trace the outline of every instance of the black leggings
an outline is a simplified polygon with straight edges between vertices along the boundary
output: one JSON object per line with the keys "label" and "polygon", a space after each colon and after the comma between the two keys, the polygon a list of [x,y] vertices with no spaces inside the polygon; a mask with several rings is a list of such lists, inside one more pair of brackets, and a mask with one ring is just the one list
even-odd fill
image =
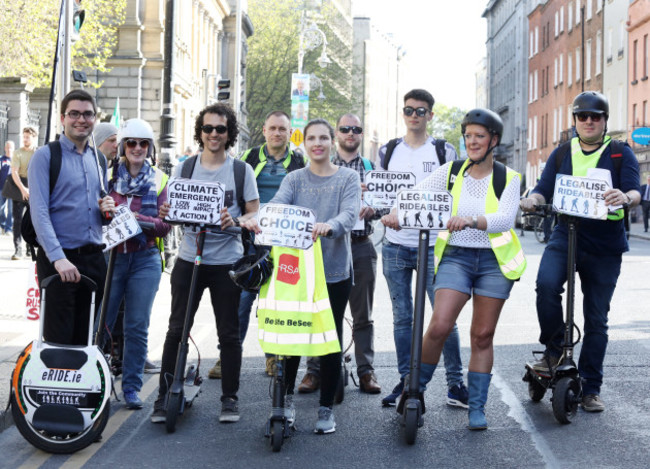
{"label": "black leggings", "polygon": [[[321,383],[320,406],[332,407],[341,371],[341,351],[319,357],[321,365],[320,371]],[[339,343],[342,344],[342,334],[343,320],[352,284],[351,277],[343,281],[335,283],[327,283],[328,294],[336,327]],[[287,390],[287,394],[293,394],[294,390],[297,373],[300,362],[300,356],[287,357],[286,364],[285,386]]]}

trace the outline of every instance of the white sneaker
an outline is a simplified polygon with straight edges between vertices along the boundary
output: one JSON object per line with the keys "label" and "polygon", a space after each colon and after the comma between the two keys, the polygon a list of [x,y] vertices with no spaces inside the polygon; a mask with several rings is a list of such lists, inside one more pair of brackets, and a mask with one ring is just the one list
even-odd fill
{"label": "white sneaker", "polygon": [[315,427],[314,432],[318,434],[327,434],[335,432],[336,426],[332,408],[320,406],[318,412],[318,420]]}

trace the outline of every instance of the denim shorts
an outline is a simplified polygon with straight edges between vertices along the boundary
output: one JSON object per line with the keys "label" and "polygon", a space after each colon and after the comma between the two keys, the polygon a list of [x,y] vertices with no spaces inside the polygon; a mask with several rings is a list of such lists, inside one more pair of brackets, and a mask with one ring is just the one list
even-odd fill
{"label": "denim shorts", "polygon": [[434,290],[443,289],[449,289],[470,295],[474,294],[492,298],[507,299],[515,281],[507,279],[502,273],[492,249],[467,248],[447,245],[435,278]]}

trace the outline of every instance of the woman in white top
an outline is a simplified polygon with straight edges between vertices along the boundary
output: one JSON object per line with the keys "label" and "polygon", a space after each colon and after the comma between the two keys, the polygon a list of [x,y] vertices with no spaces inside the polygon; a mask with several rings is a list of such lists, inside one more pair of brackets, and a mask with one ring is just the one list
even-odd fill
{"label": "woman in white top", "polygon": [[[503,131],[503,123],[498,115],[488,109],[475,109],[467,113],[461,125],[468,156],[460,168],[456,167],[457,175],[453,184],[449,185],[453,162],[444,164],[416,187],[436,191],[449,190],[454,198],[452,216],[447,224],[447,231],[439,233],[435,248],[436,270],[434,312],[423,339],[420,390],[421,394],[432,377],[440,357],[443,345],[464,305],[473,296],[473,313],[471,331],[471,354],[468,377],[469,397],[469,429],[480,430],[487,428],[484,410],[493,362],[493,338],[499,316],[515,280],[521,276],[526,264],[519,242],[513,230],[519,199],[520,178],[517,173],[494,161],[493,150],[499,144]],[[386,226],[399,229],[397,216],[394,210],[382,220]],[[397,410],[401,413],[405,393]]]}

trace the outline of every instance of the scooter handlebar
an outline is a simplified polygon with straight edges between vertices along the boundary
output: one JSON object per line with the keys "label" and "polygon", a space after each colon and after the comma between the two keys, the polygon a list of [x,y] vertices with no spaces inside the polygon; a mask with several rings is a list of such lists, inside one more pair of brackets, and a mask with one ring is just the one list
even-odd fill
{"label": "scooter handlebar", "polygon": [[[40,284],[41,289],[45,289],[52,283],[57,281],[63,283],[59,274],[54,274],[44,279]],[[97,285],[95,281],[88,277],[84,275],[80,275],[81,279],[80,282],[86,286],[92,291],[97,291]]]}

